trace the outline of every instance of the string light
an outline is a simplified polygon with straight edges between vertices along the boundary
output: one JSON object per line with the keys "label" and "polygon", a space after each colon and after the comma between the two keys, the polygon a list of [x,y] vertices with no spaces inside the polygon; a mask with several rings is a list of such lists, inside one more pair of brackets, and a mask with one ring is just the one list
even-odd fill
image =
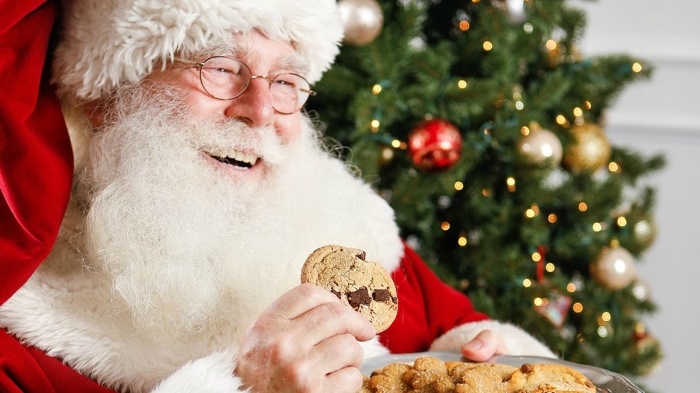
{"label": "string light", "polygon": [[459,80],[457,84],[459,89],[466,89],[468,86],[468,82],[465,80]]}
{"label": "string light", "polygon": [[544,300],[542,298],[538,297],[536,297],[533,301],[534,305],[539,307],[540,306],[544,303]]}
{"label": "string light", "polygon": [[397,148],[401,148],[402,144],[403,143],[399,140],[397,139],[393,139],[391,144],[392,146],[393,147],[399,149]]}
{"label": "string light", "polygon": [[488,41],[484,41],[482,46],[485,51],[491,51],[493,48],[493,43],[487,40]]}
{"label": "string light", "polygon": [[594,232],[600,232],[603,228],[602,224],[598,222],[597,222],[593,224],[592,223],[592,228]]}
{"label": "string light", "polygon": [[470,23],[468,21],[464,20],[463,20],[459,22],[459,29],[463,31],[467,31],[470,27]]}
{"label": "string light", "polygon": [[441,228],[443,231],[447,231],[449,230],[451,226],[449,222],[445,221],[446,222],[442,222],[441,227]]}
{"label": "string light", "polygon": [[604,326],[599,326],[598,330],[597,331],[598,335],[602,338],[606,338],[608,335],[608,329]]}
{"label": "string light", "polygon": [[468,240],[466,236],[463,234],[462,233],[458,239],[458,245],[461,247],[463,247],[467,245],[468,244]]}
{"label": "string light", "polygon": [[382,90],[382,86],[378,84],[375,84],[372,88],[372,92],[374,95],[378,95],[380,94]]}
{"label": "string light", "polygon": [[613,173],[619,173],[621,172],[621,168],[619,164],[614,161],[611,161],[608,165],[608,170]]}
{"label": "string light", "polygon": [[582,303],[578,302],[577,302],[573,304],[572,309],[575,313],[582,313],[584,308]]}
{"label": "string light", "polygon": [[538,252],[534,252],[531,256],[532,261],[537,263],[537,262],[541,261],[542,257],[540,253]]}
{"label": "string light", "polygon": [[627,221],[625,217],[620,216],[620,217],[617,218],[617,225],[620,227],[625,227],[627,225]]}
{"label": "string light", "polygon": [[554,272],[556,269],[556,268],[554,264],[550,262],[551,263],[547,263],[545,267],[546,271],[550,273]]}
{"label": "string light", "polygon": [[457,181],[454,183],[454,188],[456,191],[460,191],[463,190],[464,186],[463,182]]}
{"label": "string light", "polygon": [[530,218],[534,218],[534,217],[539,215],[540,212],[539,207],[537,204],[532,204],[530,208],[526,210],[525,215],[526,217]]}
{"label": "string light", "polygon": [[489,190],[485,188],[483,189],[482,190],[482,195],[485,197],[489,197],[491,194],[490,190]]}
{"label": "string light", "polygon": [[547,219],[549,223],[551,223],[553,224],[557,222],[558,218],[555,214],[551,213],[552,214],[549,214]]}
{"label": "string light", "polygon": [[632,64],[632,70],[634,73],[638,73],[642,71],[643,68],[641,64],[637,62],[636,62]]}
{"label": "string light", "polygon": [[506,180],[506,182],[508,189],[510,192],[514,192],[516,189],[516,181],[514,177],[508,177]]}
{"label": "string light", "polygon": [[545,44],[546,48],[550,51],[552,51],[556,49],[558,45],[557,42],[551,39],[549,39]]}
{"label": "string light", "polygon": [[376,133],[379,129],[380,123],[380,121],[376,119],[373,119],[370,123],[370,125],[372,132]]}
{"label": "string light", "polygon": [[578,206],[579,211],[583,212],[587,211],[588,207],[586,203],[584,202],[580,202]]}
{"label": "string light", "polygon": [[520,131],[523,136],[528,136],[530,133],[530,128],[527,126],[522,126]]}
{"label": "string light", "polygon": [[576,292],[577,289],[575,284],[573,283],[568,283],[566,288],[569,293],[573,293]]}
{"label": "string light", "polygon": [[393,159],[394,155],[394,151],[392,149],[386,148],[384,149],[382,149],[381,153],[383,161],[387,162]]}
{"label": "string light", "polygon": [[522,282],[523,287],[528,288],[532,286],[532,281],[528,278],[527,278],[523,280],[523,284]]}

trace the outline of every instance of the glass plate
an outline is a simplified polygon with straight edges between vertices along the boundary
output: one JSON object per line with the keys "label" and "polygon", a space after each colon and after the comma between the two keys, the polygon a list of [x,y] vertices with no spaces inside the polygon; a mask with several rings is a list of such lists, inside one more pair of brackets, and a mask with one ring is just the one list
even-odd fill
{"label": "glass plate", "polygon": [[[598,393],[645,393],[625,377],[619,374],[604,369],[551,358],[528,356],[510,356],[500,355],[488,360],[488,362],[504,364],[519,367],[525,363],[549,363],[562,364],[580,372],[590,379],[592,383],[596,385]],[[395,362],[412,363],[417,357],[424,356],[430,356],[435,357],[444,361],[463,361],[461,354],[453,352],[439,352],[427,352],[404,354],[392,354],[379,356],[365,359],[361,367],[362,373],[369,376],[373,371]]]}

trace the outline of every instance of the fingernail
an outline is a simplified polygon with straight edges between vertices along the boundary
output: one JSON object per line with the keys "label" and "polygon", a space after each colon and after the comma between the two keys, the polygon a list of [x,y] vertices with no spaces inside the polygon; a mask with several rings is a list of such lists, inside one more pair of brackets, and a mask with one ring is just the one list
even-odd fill
{"label": "fingernail", "polygon": [[477,340],[473,340],[464,344],[463,348],[468,351],[478,351],[481,347],[482,349],[482,345],[481,341]]}

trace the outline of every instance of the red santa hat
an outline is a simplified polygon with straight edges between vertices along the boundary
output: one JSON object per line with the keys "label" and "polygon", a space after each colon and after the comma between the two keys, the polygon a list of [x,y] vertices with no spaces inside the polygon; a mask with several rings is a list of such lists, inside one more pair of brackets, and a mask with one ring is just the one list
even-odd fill
{"label": "red santa hat", "polygon": [[64,0],[64,26],[63,35],[55,53],[53,81],[57,84],[59,94],[85,99],[94,99],[107,96],[114,88],[124,83],[136,83],[151,72],[157,64],[166,64],[177,54],[188,55],[211,44],[229,39],[232,33],[258,30],[270,38],[290,41],[301,55],[308,61],[310,68],[307,78],[311,83],[316,82],[331,64],[338,53],[343,29],[335,0]]}

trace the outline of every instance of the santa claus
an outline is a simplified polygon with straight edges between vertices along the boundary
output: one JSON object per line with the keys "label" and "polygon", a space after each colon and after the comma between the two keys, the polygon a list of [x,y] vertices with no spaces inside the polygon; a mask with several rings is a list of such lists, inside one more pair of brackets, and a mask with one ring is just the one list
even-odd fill
{"label": "santa claus", "polygon": [[[42,1],[2,2],[12,16],[0,30],[5,47],[23,48],[29,56],[2,60],[2,80],[14,79],[2,101],[20,111],[4,111],[3,128],[16,151],[2,157],[2,262],[3,276],[0,312],[0,390],[11,392],[236,392],[356,392],[361,382],[359,367],[364,358],[392,352],[452,350],[479,361],[498,353],[554,356],[547,348],[514,325],[491,320],[474,310],[465,296],[442,283],[402,241],[390,207],[323,144],[318,132],[302,108],[314,84],[331,64],[338,51],[342,28],[335,0],[65,0],[52,63],[52,80],[62,104],[62,113],[39,78],[57,4]],[[310,284],[299,285],[300,266],[315,248],[333,243],[361,249],[392,273],[399,297],[399,314],[390,329],[377,336],[372,325],[330,293]],[[66,169],[71,153],[65,150],[65,123],[68,127],[75,163],[69,202]],[[39,158],[48,163],[33,178],[31,163]],[[23,186],[31,179],[50,184],[49,190]],[[21,106],[27,89],[34,99]],[[47,202],[35,193],[54,193]]]}

